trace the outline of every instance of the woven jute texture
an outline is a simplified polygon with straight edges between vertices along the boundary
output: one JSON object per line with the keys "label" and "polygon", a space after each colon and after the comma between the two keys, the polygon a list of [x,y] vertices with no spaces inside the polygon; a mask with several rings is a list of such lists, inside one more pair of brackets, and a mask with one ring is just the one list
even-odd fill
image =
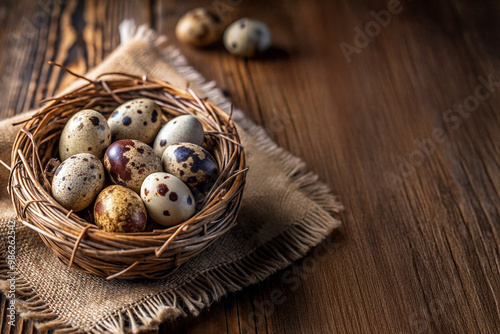
{"label": "woven jute texture", "polygon": [[[172,320],[179,316],[197,315],[201,310],[228,293],[259,282],[302,256],[341,224],[334,216],[343,208],[323,183],[319,182],[316,175],[306,170],[303,162],[278,146],[268,137],[264,129],[247,120],[240,110],[234,113],[247,155],[249,170],[237,226],[197,257],[191,260],[168,278],[160,280],[110,280],[80,272],[64,266],[43,243],[37,234],[15,219],[10,199],[6,192],[8,170],[1,166],[0,175],[0,273],[2,291],[8,292],[12,285],[8,278],[15,278],[17,316],[33,319],[39,329],[69,332],[115,332],[135,333],[155,328],[162,322]],[[165,45],[164,39],[145,27],[136,28],[133,22],[125,21],[120,27],[122,43],[102,64],[86,75],[92,79],[101,72],[122,71],[140,75],[151,75],[184,87],[188,84],[200,95],[207,97],[226,111],[230,109],[230,104],[212,82],[207,82],[191,67],[175,48]],[[0,123],[0,160],[10,163],[11,144],[17,130],[11,123],[30,117],[28,113]],[[9,269],[7,253],[9,242],[8,231],[15,223],[15,273]]]}

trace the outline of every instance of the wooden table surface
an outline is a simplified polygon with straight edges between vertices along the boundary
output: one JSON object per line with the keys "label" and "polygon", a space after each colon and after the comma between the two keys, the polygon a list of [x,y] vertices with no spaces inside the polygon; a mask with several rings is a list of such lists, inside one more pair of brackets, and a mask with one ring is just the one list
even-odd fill
{"label": "wooden table surface", "polygon": [[[219,46],[202,51],[179,45],[189,60],[205,77],[214,79],[251,118],[263,125],[278,143],[300,157],[338,194],[345,205],[342,227],[325,241],[328,257],[313,252],[290,269],[279,272],[258,285],[228,296],[196,318],[181,319],[161,327],[160,333],[500,333],[500,77],[499,68],[500,42],[500,3],[496,1],[389,1],[262,1],[238,0],[190,1],[107,1],[15,0],[0,3],[0,118],[5,118],[37,106],[40,101],[68,83],[71,78],[46,63],[50,60],[61,63],[80,73],[96,65],[119,44],[118,24],[128,17],[150,25],[178,45],[172,33],[177,19],[187,10],[202,4],[220,11],[226,21],[243,16],[257,17],[270,25],[276,45],[266,57],[249,61],[232,57]],[[34,331],[31,321],[18,321],[12,330],[6,322],[2,306],[1,333]],[[280,305],[268,303],[274,290],[283,292],[284,300]]]}

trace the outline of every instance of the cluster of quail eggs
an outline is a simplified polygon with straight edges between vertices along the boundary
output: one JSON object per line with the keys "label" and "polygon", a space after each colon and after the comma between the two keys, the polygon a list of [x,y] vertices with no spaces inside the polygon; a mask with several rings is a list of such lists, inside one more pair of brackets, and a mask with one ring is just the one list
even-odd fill
{"label": "cluster of quail eggs", "polygon": [[52,182],[52,194],[55,200],[67,209],[77,212],[93,206],[93,220],[99,228],[109,232],[141,232],[147,228],[148,218],[164,226],[173,226],[189,219],[196,211],[195,195],[205,193],[217,178],[218,166],[212,155],[203,146],[205,134],[201,123],[196,117],[189,115],[176,116],[162,126],[162,113],[160,108],[152,99],[140,98],[126,102],[115,109],[107,120],[100,112],[90,109],[82,110],[73,115],[66,124],[61,134],[59,142],[59,155],[62,162],[55,171]]}
{"label": "cluster of quail eggs", "polygon": [[[223,43],[228,52],[234,55],[245,57],[252,57],[262,53],[268,49],[271,45],[271,34],[269,28],[262,22],[248,18],[243,18],[234,22],[227,27],[223,34]],[[216,43],[220,38],[222,34],[223,28],[222,22],[214,15],[203,8],[196,8],[183,15],[177,23],[175,33],[178,40],[184,43],[197,47],[207,46]]]}

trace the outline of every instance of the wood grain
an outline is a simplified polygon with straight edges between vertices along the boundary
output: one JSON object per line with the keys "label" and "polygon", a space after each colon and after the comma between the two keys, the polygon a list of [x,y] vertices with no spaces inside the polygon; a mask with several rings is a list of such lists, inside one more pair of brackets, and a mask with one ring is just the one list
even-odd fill
{"label": "wood grain", "polygon": [[[499,82],[500,31],[496,28],[500,15],[500,4],[496,1],[402,1],[388,23],[353,54],[349,64],[339,46],[342,42],[355,45],[355,29],[375,20],[371,13],[388,9],[386,1],[235,1],[217,0],[212,2],[192,1],[54,1],[48,9],[26,0],[0,3],[0,45],[3,51],[0,61],[0,116],[4,118],[30,109],[70,80],[62,73],[46,64],[50,59],[82,73],[99,62],[119,44],[118,23],[127,17],[150,25],[175,43],[202,74],[215,80],[250,117],[262,125],[278,143],[300,157],[339,194],[346,208],[343,227],[303,260],[259,284],[227,297],[196,318],[180,319],[159,329],[164,333],[497,333],[500,328],[500,146],[500,87],[492,85],[490,93],[482,82],[490,77],[494,83]],[[212,9],[223,8],[224,21],[247,15],[268,22],[274,37],[274,49],[261,59],[245,60],[232,57],[219,46],[200,51],[178,44],[172,33],[176,21],[186,10],[204,4]],[[30,321],[18,322],[12,330],[5,321],[5,296],[1,296],[1,333],[28,333],[34,330]],[[476,93],[490,95],[482,100],[473,100]],[[28,30],[30,21],[37,29]]]}

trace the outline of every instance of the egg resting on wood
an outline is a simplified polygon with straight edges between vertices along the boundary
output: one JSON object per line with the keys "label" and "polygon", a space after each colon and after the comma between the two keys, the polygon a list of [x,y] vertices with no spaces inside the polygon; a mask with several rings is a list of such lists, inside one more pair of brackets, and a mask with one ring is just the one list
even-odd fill
{"label": "egg resting on wood", "polygon": [[225,30],[223,39],[225,47],[231,54],[244,57],[252,57],[267,50],[270,47],[272,39],[270,30],[265,24],[259,21],[247,18],[243,18],[233,23]]}
{"label": "egg resting on wood", "polygon": [[219,39],[221,32],[221,26],[218,18],[203,8],[196,8],[184,14],[179,20],[176,25],[175,32],[177,39],[183,43],[198,47],[205,46],[215,43]]}

